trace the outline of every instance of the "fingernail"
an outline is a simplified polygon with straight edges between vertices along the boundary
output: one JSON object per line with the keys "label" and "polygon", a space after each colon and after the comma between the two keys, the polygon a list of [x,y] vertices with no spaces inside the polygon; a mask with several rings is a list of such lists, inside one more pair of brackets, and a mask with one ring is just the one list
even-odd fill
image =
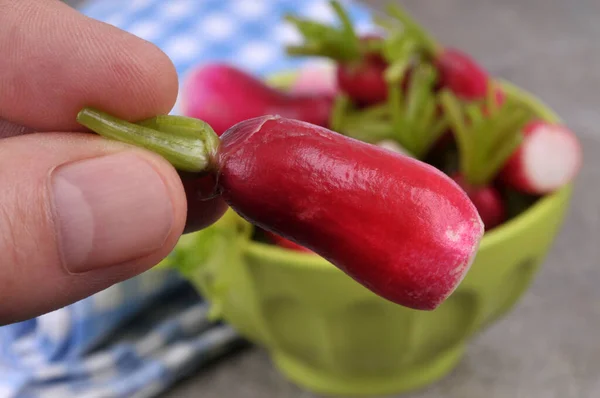
{"label": "fingernail", "polygon": [[147,255],[160,248],[164,243],[170,232],[173,222],[173,209],[169,193],[160,176],[148,162],[134,154],[124,152],[116,154],[82,161],[62,166],[54,171],[52,181],[56,218],[60,248],[65,267],[72,273],[79,273],[123,263]]}

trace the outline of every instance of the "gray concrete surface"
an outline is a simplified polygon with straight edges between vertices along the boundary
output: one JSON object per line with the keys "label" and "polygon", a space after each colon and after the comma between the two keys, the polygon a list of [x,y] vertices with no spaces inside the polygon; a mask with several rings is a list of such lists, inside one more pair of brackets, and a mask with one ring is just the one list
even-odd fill
{"label": "gray concrete surface", "polygon": [[[579,135],[584,145],[584,168],[578,180],[570,215],[541,273],[524,299],[512,313],[473,341],[465,359],[451,375],[427,389],[403,397],[416,398],[600,398],[600,287],[599,241],[600,229],[600,47],[600,1],[593,0],[404,0],[403,4],[443,41],[458,46],[470,52],[495,74],[508,79],[535,93],[556,110]],[[315,396],[294,387],[277,374],[262,349],[252,349],[228,358],[182,382],[163,397],[168,398],[235,398],[310,398]],[[385,2],[372,0],[374,6]]]}

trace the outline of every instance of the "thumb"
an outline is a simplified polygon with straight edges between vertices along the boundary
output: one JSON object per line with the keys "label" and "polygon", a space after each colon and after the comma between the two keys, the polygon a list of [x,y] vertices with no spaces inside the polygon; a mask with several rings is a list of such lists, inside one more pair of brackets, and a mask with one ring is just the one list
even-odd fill
{"label": "thumb", "polygon": [[185,194],[177,173],[165,160],[151,153],[86,134],[43,133],[9,138],[0,141],[0,257],[0,325],[30,318],[63,306],[104,289],[115,283],[140,273],[155,265],[171,251],[183,229],[186,216]]}

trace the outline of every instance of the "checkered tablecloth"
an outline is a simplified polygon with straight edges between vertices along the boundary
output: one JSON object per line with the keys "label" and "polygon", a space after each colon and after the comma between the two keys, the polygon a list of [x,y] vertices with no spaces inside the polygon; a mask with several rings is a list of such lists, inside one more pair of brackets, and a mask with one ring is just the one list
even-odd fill
{"label": "checkered tablecloth", "polygon": [[[240,340],[231,327],[208,321],[206,305],[189,284],[173,271],[160,269],[148,272],[74,304],[32,320],[0,328],[0,398],[124,398],[156,396],[185,374],[196,369],[209,359],[237,347]],[[90,16],[116,26],[154,43],[172,59],[182,80],[191,68],[201,63],[224,60],[259,76],[298,67],[308,61],[285,57],[283,45],[299,40],[297,32],[281,20],[284,13],[291,12],[325,21],[331,20],[334,16],[326,0],[98,0],[86,2],[80,11]],[[369,12],[362,6],[346,2],[360,32],[371,30]]]}

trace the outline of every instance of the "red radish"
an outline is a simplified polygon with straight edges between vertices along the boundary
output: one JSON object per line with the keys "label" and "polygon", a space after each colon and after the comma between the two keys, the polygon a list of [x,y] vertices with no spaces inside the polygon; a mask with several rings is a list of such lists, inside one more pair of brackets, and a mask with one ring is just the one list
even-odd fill
{"label": "red radish", "polygon": [[490,185],[481,187],[475,187],[469,184],[461,174],[454,174],[452,177],[454,181],[463,188],[477,209],[480,216],[485,226],[485,230],[489,230],[503,223],[506,219],[506,209],[502,198],[498,190],[494,187]]}
{"label": "red radish", "polygon": [[312,251],[306,248],[291,241],[269,231],[265,231],[270,240],[278,246],[284,248],[296,251],[308,253],[313,253]]}
{"label": "red radish", "polygon": [[478,63],[465,53],[459,50],[451,48],[445,48],[436,55],[434,62],[439,73],[440,85],[448,89],[458,97],[464,100],[480,100],[486,97],[490,79],[489,75]]}
{"label": "red radish", "polygon": [[202,66],[194,70],[187,78],[182,86],[181,109],[183,115],[203,120],[211,126],[218,135],[222,134],[225,130],[237,123],[250,118],[271,114],[275,114],[294,119],[302,120],[316,125],[327,126],[333,101],[329,95],[292,95],[273,88],[250,74],[226,64],[214,63]]}
{"label": "red radish", "polygon": [[223,135],[219,158],[220,170],[219,180],[224,198],[235,211],[251,222],[309,249],[330,261],[353,278],[379,295],[399,304],[418,309],[434,309],[456,288],[469,268],[477,249],[477,242],[483,234],[483,226],[475,208],[463,191],[442,172],[424,163],[330,131],[301,122],[279,118],[259,118],[239,123]]}
{"label": "red radish", "polygon": [[214,176],[220,194],[231,208],[250,223],[283,237],[316,253],[376,294],[395,303],[415,309],[430,310],[437,308],[458,286],[471,266],[484,232],[482,222],[473,204],[462,189],[444,173],[425,163],[305,122],[273,116],[259,117],[242,122],[227,130],[219,139],[208,127],[198,129],[193,137],[187,129],[179,134],[165,133],[167,127],[192,125],[192,121],[176,116],[162,117],[159,131],[123,121],[87,107],[78,114],[78,122],[107,137],[143,147],[159,153],[172,163],[203,178],[208,174]]}
{"label": "red radish", "polygon": [[185,190],[188,209],[184,233],[194,232],[207,227],[219,220],[227,210],[228,206],[221,196],[213,194],[215,190],[216,182],[211,176],[207,176],[200,178],[194,174],[179,172]]}
{"label": "red radish", "polygon": [[296,95],[308,95],[315,94],[333,97],[338,93],[338,88],[336,72],[336,65],[328,62],[320,63],[313,62],[300,67],[296,76],[293,84],[290,89],[290,93]]}
{"label": "red radish", "polygon": [[384,75],[388,65],[380,52],[372,50],[371,46],[383,42],[383,38],[379,35],[369,34],[360,38],[361,55],[359,59],[351,61],[338,63],[337,72],[337,80],[339,88],[355,101],[361,105],[369,105],[379,103],[385,101],[388,95],[388,86]]}
{"label": "red radish", "polygon": [[362,105],[368,105],[382,102],[387,99],[388,91],[388,87],[384,75],[387,65],[385,61],[381,56],[375,55],[367,55],[361,60],[352,62],[340,63],[337,69],[337,79],[340,90],[344,92],[354,100]]}
{"label": "red radish", "polygon": [[513,188],[522,192],[537,195],[541,195],[553,192],[565,185],[575,178],[581,167],[582,161],[582,149],[576,136],[564,126],[536,120],[529,123],[523,130],[524,140],[521,145],[506,163],[501,173],[501,180]]}

